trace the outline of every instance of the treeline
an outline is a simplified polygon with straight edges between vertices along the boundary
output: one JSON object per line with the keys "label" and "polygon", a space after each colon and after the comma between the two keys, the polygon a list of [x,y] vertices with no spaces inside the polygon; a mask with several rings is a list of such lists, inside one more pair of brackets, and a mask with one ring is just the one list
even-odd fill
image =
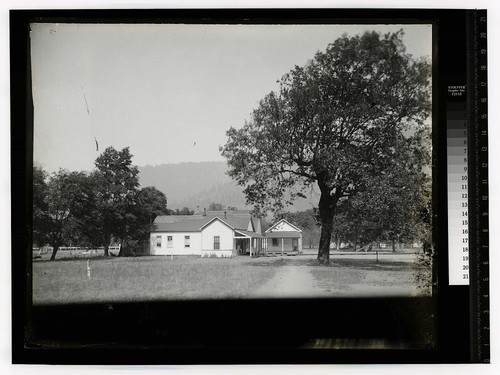
{"label": "treeline", "polygon": [[405,244],[417,242],[423,246],[425,252],[429,252],[432,245],[432,234],[431,215],[432,207],[430,183],[429,178],[423,174],[410,176],[410,181],[386,176],[382,176],[374,180],[370,187],[353,196],[339,202],[334,220],[332,237],[336,242],[335,247],[339,248],[341,243],[347,244],[356,250],[358,246],[363,247],[382,242],[390,244],[392,251],[396,251],[398,247],[402,248]]}
{"label": "treeline", "polygon": [[[423,173],[410,175],[395,168],[389,173],[373,179],[365,188],[354,195],[341,200],[337,206],[333,222],[332,241],[331,246],[338,249],[342,243],[355,250],[359,248],[382,242],[391,244],[392,250],[396,251],[398,245],[415,242],[422,244],[425,252],[429,252],[432,244],[432,234],[431,215],[432,209],[430,177]],[[311,209],[303,211],[278,215],[303,230],[303,247],[318,247],[321,230],[318,209]]]}
{"label": "treeline", "polygon": [[59,248],[64,245],[75,244],[79,246],[104,247],[104,255],[109,256],[109,246],[113,243],[121,243],[120,255],[138,252],[148,246],[151,224],[156,216],[171,213],[167,208],[167,199],[164,193],[153,187],[139,188],[138,168],[132,164],[132,157],[128,147],[118,151],[109,146],[95,161],[95,169],[90,172],[72,172],[62,169],[50,175],[39,165],[34,165],[33,176],[33,243],[39,246],[49,245],[53,247],[51,260],[55,259]]}

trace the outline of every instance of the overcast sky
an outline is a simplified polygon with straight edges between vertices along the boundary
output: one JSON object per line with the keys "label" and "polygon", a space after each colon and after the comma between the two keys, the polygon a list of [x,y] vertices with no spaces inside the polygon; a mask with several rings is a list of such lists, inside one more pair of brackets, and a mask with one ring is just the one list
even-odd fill
{"label": "overcast sky", "polygon": [[[225,131],[230,127],[241,127],[264,95],[277,87],[276,81],[296,65],[303,65],[319,50],[325,50],[326,46],[344,33],[355,35],[367,30],[386,32],[404,29],[407,51],[415,56],[431,56],[431,25],[300,25],[280,26],[139,25],[33,24],[31,33],[34,110],[34,159],[50,172],[63,168],[71,170],[91,170],[95,159],[106,147],[113,146],[118,149],[130,146],[134,165],[223,160],[217,147],[226,143]],[[98,140],[99,148],[97,152],[94,138]]]}

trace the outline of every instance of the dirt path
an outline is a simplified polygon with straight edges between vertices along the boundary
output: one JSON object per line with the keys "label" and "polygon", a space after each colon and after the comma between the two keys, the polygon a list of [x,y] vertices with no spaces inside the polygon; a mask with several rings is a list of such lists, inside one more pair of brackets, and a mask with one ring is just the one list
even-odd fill
{"label": "dirt path", "polygon": [[273,278],[266,282],[261,287],[251,294],[250,298],[280,298],[365,297],[410,297],[429,294],[424,290],[420,290],[415,283],[411,263],[413,257],[406,256],[402,261],[394,261],[386,257],[377,264],[374,259],[358,256],[351,259],[337,258],[335,267],[318,267],[311,264],[315,259],[303,258],[297,259],[293,258],[275,259],[268,260],[283,263],[277,266],[277,271]]}
{"label": "dirt path", "polygon": [[310,272],[308,266],[286,265],[279,268],[275,276],[255,292],[255,297],[262,298],[298,298],[315,297],[328,296],[328,293],[318,288],[315,284],[314,278]]}

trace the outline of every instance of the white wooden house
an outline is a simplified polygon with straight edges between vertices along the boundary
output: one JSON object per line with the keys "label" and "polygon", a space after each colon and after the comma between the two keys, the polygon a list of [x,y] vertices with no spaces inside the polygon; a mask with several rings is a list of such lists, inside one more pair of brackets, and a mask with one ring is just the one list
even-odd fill
{"label": "white wooden house", "polygon": [[284,219],[282,219],[265,231],[265,236],[267,243],[267,253],[282,253],[280,254],[289,253],[298,253],[302,251],[302,231],[298,228]]}
{"label": "white wooden house", "polygon": [[253,216],[247,210],[237,210],[233,211],[206,211],[202,214],[192,215],[178,215],[158,216],[153,223],[153,228],[150,235],[150,255],[198,255],[204,257],[230,257],[236,255],[248,255],[252,256],[260,253],[265,245],[265,240],[262,232],[260,219]]}

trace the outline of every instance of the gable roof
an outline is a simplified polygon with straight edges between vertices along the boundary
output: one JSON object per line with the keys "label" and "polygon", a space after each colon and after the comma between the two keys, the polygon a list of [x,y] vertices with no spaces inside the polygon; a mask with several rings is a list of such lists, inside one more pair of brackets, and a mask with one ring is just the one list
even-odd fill
{"label": "gable roof", "polygon": [[270,228],[265,231],[265,233],[272,232],[279,224],[283,223],[288,225],[294,229],[299,232],[303,232],[298,227],[290,223],[287,220],[283,219],[282,219],[277,222],[278,223],[273,224]]}
{"label": "gable roof", "polygon": [[225,221],[218,217],[214,217],[200,228],[200,230],[201,230],[212,223],[212,222],[216,221],[220,221],[221,222],[230,228],[234,230],[235,228],[229,224]]}
{"label": "gable roof", "polygon": [[152,232],[198,232],[203,225],[207,223],[208,220],[204,217],[194,217],[186,218],[182,218],[168,219],[163,219],[157,220],[158,218],[153,222]]}
{"label": "gable roof", "polygon": [[156,217],[153,223],[152,232],[197,232],[199,231],[210,222],[217,218],[233,229],[246,230],[249,228],[249,223],[251,220],[251,216],[250,211],[207,211],[207,215],[164,215]]}

